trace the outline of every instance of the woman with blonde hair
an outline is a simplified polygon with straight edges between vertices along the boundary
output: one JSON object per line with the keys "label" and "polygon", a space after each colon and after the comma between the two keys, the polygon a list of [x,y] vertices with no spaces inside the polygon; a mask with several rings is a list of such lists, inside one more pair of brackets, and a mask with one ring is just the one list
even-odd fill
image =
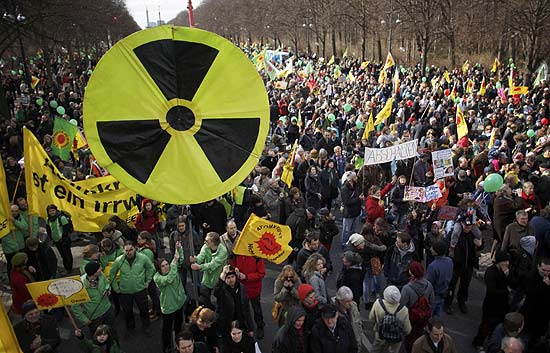
{"label": "woman with blonde hair", "polygon": [[198,306],[193,312],[190,317],[190,324],[184,324],[183,331],[188,330],[193,333],[194,342],[202,342],[206,344],[210,353],[220,353],[220,345],[215,324],[216,322],[217,316],[215,312],[209,308],[202,306]]}
{"label": "woman with blonde hair", "polygon": [[325,258],[321,255],[317,253],[313,253],[306,261],[302,269],[302,276],[308,284],[309,284],[314,288],[317,299],[320,304],[326,304],[330,303],[330,299],[325,283],[324,279],[324,275],[327,271]]}
{"label": "woman with blonde hair", "polygon": [[295,271],[292,265],[285,265],[275,281],[274,288],[274,300],[282,305],[282,309],[277,321],[279,326],[283,325],[290,307],[300,304],[297,288],[302,284],[298,275]]}

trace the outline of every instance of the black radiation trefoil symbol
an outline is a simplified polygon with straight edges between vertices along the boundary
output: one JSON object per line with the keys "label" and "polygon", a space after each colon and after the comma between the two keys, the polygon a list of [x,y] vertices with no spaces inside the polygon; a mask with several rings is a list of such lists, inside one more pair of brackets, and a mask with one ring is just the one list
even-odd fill
{"label": "black radiation trefoil symbol", "polygon": [[[164,39],[145,43],[132,50],[167,101],[177,98],[192,101],[196,93],[219,53],[217,49],[201,43]],[[147,182],[172,136],[161,127],[160,116],[145,120],[97,121],[98,135],[102,145],[110,159],[119,165],[130,175],[143,184]],[[244,118],[203,119],[198,130],[193,136],[223,183],[237,172],[249,157],[256,144],[260,127],[260,117],[242,117]],[[173,130],[186,131],[195,125],[195,114],[190,108],[178,105],[168,110],[164,118]]]}

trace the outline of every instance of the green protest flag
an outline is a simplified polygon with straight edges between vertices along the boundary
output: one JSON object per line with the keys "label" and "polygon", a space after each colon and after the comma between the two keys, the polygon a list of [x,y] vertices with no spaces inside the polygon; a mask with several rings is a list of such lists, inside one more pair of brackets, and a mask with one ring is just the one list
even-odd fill
{"label": "green protest flag", "polygon": [[78,130],[78,127],[74,125],[63,119],[56,117],[54,123],[52,149],[53,154],[58,156],[64,161],[68,161],[70,157],[70,153],[73,142],[76,134]]}

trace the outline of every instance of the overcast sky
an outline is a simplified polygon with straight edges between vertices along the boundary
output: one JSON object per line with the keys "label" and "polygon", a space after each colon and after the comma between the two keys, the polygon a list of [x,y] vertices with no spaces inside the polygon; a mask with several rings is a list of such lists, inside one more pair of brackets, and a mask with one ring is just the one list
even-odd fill
{"label": "overcast sky", "polygon": [[[127,7],[137,23],[140,27],[145,28],[146,26],[146,14],[145,9],[148,8],[149,12],[149,20],[155,23],[158,19],[159,5],[160,7],[161,18],[165,21],[172,19],[180,12],[186,10],[188,2],[188,0],[126,0]],[[202,0],[192,0],[193,6],[195,9]]]}

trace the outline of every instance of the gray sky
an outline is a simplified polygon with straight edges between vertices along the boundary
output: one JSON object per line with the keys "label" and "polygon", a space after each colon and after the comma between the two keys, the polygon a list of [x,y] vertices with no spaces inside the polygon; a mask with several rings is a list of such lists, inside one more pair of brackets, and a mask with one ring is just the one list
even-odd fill
{"label": "gray sky", "polygon": [[[180,12],[186,10],[188,2],[188,0],[125,0],[128,9],[135,20],[140,27],[145,28],[146,26],[146,17],[145,8],[147,7],[149,11],[149,18],[151,22],[158,20],[159,5],[160,6],[161,18],[165,21],[172,19]],[[202,0],[192,0],[193,6],[195,9]]]}

